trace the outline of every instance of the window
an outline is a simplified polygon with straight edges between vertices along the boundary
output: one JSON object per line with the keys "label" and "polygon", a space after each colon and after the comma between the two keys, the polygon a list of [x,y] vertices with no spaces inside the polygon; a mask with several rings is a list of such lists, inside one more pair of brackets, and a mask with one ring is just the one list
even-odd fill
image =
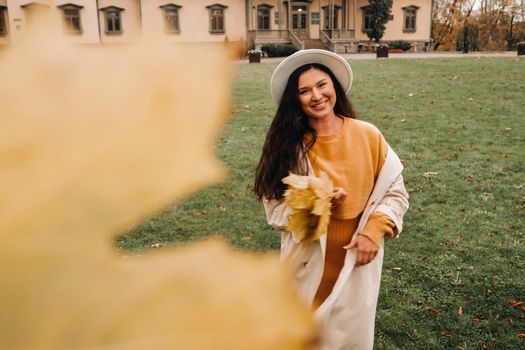
{"label": "window", "polygon": [[225,33],[224,10],[228,7],[221,4],[208,5],[207,8],[209,9],[210,19],[210,29],[209,29],[211,33]]}
{"label": "window", "polygon": [[283,24],[284,22],[285,21],[281,21],[281,13],[279,12],[274,12],[274,23],[278,25],[279,24]]}
{"label": "window", "polygon": [[262,5],[258,5],[257,20],[257,29],[260,30],[270,30],[270,19],[271,9],[273,6],[265,4],[260,4]]}
{"label": "window", "polygon": [[320,23],[320,13],[318,12],[311,12],[311,24],[314,25],[319,25]]}
{"label": "window", "polygon": [[[324,24],[323,28],[326,30],[330,30],[330,7],[328,6],[324,6],[323,8]],[[337,29],[338,27],[338,12],[340,8],[339,6],[334,6],[333,17],[333,29]]]}
{"label": "window", "polygon": [[371,30],[372,28],[372,22],[371,24],[372,17],[372,13],[371,9],[367,6],[366,7],[362,7],[363,16],[362,27],[362,31],[366,32]]}
{"label": "window", "polygon": [[171,33],[180,33],[179,10],[182,6],[174,4],[168,4],[159,7],[164,11],[164,28],[166,32]]}
{"label": "window", "polygon": [[413,6],[403,7],[404,12],[403,31],[406,32],[415,32],[416,30],[416,14],[419,7],[412,5]]}
{"label": "window", "polygon": [[7,26],[5,13],[6,11],[6,7],[0,5],[0,36],[3,36],[7,34]]}
{"label": "window", "polygon": [[65,4],[57,7],[62,10],[63,14],[63,18],[64,28],[67,33],[74,34],[81,34],[82,32],[80,10],[84,7],[79,5],[71,4]]}
{"label": "window", "polygon": [[101,11],[104,11],[105,21],[105,30],[106,34],[122,34],[122,18],[121,14],[124,9],[113,6],[109,6],[111,7],[102,8]]}

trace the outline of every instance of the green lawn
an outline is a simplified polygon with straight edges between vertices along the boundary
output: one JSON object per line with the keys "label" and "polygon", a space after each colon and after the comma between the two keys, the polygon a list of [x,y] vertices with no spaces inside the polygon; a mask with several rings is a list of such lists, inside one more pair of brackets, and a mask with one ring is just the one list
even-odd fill
{"label": "green lawn", "polygon": [[[361,118],[376,124],[404,162],[406,186],[410,194],[411,207],[405,218],[404,231],[399,239],[386,241],[386,252],[376,326],[376,349],[516,349],[525,347],[525,340],[517,335],[525,332],[525,313],[517,303],[525,298],[525,59],[509,58],[400,60],[396,59],[351,62],[355,77],[350,96]],[[234,87],[234,114],[217,145],[218,155],[230,169],[230,177],[225,183],[199,192],[186,200],[171,207],[118,240],[117,245],[123,250],[144,250],[156,243],[163,245],[179,244],[213,235],[222,235],[236,247],[261,251],[278,250],[280,236],[266,225],[262,205],[255,200],[251,190],[254,174],[264,137],[275,109],[268,92],[269,79],[275,65],[252,65],[239,65]]]}

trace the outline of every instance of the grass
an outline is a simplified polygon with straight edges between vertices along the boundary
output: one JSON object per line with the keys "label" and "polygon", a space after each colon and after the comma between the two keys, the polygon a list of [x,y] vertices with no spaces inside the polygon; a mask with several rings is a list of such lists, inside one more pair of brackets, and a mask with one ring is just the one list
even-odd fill
{"label": "grass", "polygon": [[[405,164],[404,178],[410,195],[411,207],[405,218],[404,231],[399,239],[388,241],[376,324],[376,349],[516,349],[524,347],[525,313],[515,302],[525,301],[525,96],[525,60],[510,58],[456,59],[398,60],[394,59],[351,62],[355,76],[351,98],[361,117],[377,125]],[[163,245],[181,244],[213,235],[222,235],[237,248],[261,251],[278,250],[279,235],[267,226],[261,204],[255,201],[251,187],[263,140],[275,109],[268,92],[269,77],[276,65],[241,65],[234,84],[234,115],[217,144],[217,154],[230,169],[230,177],[225,183],[201,191],[152,218],[118,240],[117,245],[124,250],[145,250],[155,243]]]}

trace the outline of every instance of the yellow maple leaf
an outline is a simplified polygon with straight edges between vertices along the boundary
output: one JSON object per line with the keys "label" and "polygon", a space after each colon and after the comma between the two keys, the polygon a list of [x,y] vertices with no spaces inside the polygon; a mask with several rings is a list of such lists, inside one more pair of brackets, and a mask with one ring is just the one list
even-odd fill
{"label": "yellow maple leaf", "polygon": [[288,187],[284,195],[287,205],[292,208],[292,212],[289,218],[287,230],[294,233],[295,237],[301,241],[310,241],[318,239],[326,230],[329,223],[331,212],[331,200],[333,192],[333,184],[325,172],[320,172],[320,177],[310,176],[303,176],[292,174],[282,179],[282,180]]}
{"label": "yellow maple leaf", "polygon": [[127,349],[215,349],[292,350],[307,349],[315,334],[315,327],[309,310],[296,299],[289,274],[282,270],[277,257],[234,252],[223,243],[209,242],[183,248],[156,250],[157,254],[123,259],[113,244],[116,235],[191,192],[222,179],[226,171],[214,156],[214,145],[230,108],[232,67],[224,51],[215,47],[184,47],[156,42],[134,43],[117,47],[86,47],[66,45],[58,32],[38,40],[22,42],[3,52],[0,62],[0,237],[0,278],[2,282],[0,304],[0,342],[5,349]]}

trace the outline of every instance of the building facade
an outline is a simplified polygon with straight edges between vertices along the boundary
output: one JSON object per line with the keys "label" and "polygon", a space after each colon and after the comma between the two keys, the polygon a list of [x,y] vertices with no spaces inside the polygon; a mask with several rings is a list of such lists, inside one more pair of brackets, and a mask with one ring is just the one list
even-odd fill
{"label": "building facade", "polygon": [[[370,42],[366,34],[369,27],[370,15],[367,10],[368,0],[304,0],[300,1],[264,0],[223,0],[219,2],[200,0],[80,0],[0,0],[0,45],[14,44],[31,25],[32,14],[38,11],[47,11],[62,27],[62,32],[72,42],[85,44],[124,43],[141,36],[159,36],[170,42],[206,43],[232,41],[240,41],[251,47],[258,47],[270,43],[290,43],[299,48],[312,47],[322,47],[339,52],[353,52]],[[394,0],[391,19],[387,24],[383,42],[402,40],[412,43],[414,48],[423,48],[430,42],[432,0]]]}

